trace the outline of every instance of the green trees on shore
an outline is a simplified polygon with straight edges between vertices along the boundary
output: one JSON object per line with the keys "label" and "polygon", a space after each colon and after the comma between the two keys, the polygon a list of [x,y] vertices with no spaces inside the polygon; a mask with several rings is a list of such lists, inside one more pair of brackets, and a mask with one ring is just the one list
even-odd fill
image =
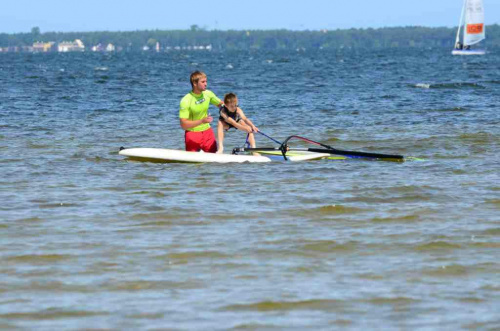
{"label": "green trees on shore", "polygon": [[[162,49],[181,47],[188,47],[212,45],[212,49],[216,50],[285,49],[326,49],[359,48],[371,49],[376,48],[440,47],[452,48],[455,38],[456,28],[402,27],[371,29],[359,29],[308,31],[276,30],[230,30],[226,31],[216,30],[208,31],[192,25],[189,30],[155,30],[111,32],[107,31],[89,32],[48,32],[42,33],[38,27],[33,27],[30,33],[0,34],[0,47],[19,46],[29,46],[38,41],[48,42],[53,41],[57,43],[79,39],[88,47],[100,44],[105,45],[111,43],[121,49],[128,51],[141,51],[145,45],[151,47],[158,41]],[[500,47],[500,25],[495,24],[486,27],[487,39],[484,45],[489,48],[495,48]]]}

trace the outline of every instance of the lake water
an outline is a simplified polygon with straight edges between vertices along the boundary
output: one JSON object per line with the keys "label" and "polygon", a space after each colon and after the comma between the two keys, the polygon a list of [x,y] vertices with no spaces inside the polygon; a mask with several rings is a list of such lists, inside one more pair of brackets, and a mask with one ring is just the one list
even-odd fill
{"label": "lake water", "polygon": [[[500,55],[492,53],[482,57],[452,57],[448,49],[321,52],[179,52],[152,54],[0,54],[0,328],[9,329],[298,329],[500,329],[500,174]],[[295,133],[342,149],[406,155],[410,159],[404,163],[337,160],[259,164],[163,164],[128,161],[117,154],[119,146],[183,149],[184,141],[178,118],[178,102],[190,89],[189,74],[198,68],[208,73],[209,89],[221,97],[228,92],[236,92],[240,106],[262,131],[280,141]],[[225,140],[225,151],[244,144],[245,133],[230,131]],[[276,146],[260,134],[256,143],[261,146]]]}

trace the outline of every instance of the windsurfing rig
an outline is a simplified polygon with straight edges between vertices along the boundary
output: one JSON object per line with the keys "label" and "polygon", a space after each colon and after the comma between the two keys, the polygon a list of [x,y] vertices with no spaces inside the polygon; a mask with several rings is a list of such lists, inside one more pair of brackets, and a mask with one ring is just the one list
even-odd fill
{"label": "windsurfing rig", "polygon": [[[262,152],[279,151],[285,160],[288,160],[286,156],[287,152],[300,151],[338,155],[348,158],[388,161],[397,162],[404,162],[404,156],[400,155],[392,154],[375,153],[355,151],[343,150],[337,149],[331,146],[303,137],[295,135],[289,136],[282,142],[279,141],[267,135],[260,131],[257,131],[262,135],[280,145],[277,147],[262,147],[254,148],[248,147],[248,143],[243,147],[237,147],[233,149],[232,153],[235,154],[247,152]],[[288,142],[293,139],[297,139],[314,145],[320,146],[322,148],[294,148],[289,146]],[[247,140],[248,142],[248,135]]]}

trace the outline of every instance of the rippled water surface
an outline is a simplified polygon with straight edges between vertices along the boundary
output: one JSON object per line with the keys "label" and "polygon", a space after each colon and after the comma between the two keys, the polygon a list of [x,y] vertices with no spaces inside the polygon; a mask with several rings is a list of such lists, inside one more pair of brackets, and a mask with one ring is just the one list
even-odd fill
{"label": "rippled water surface", "polygon": [[[345,51],[337,53],[303,52],[115,54],[0,54],[0,328],[54,329],[369,329],[500,329],[499,307],[500,199],[499,163],[500,131],[500,57],[493,52],[482,57],[452,57],[447,50],[376,51],[372,52]],[[406,155],[410,160],[403,163],[338,160],[259,164],[162,164],[127,161],[117,153],[120,146],[183,149],[183,132],[178,125],[178,103],[189,90],[189,74],[198,68],[209,74],[209,88],[221,97],[228,92],[238,93],[240,106],[262,131],[279,140],[295,133],[343,149]],[[227,151],[244,143],[245,133],[229,132],[224,143]],[[272,146],[272,142],[259,135],[257,144]]]}

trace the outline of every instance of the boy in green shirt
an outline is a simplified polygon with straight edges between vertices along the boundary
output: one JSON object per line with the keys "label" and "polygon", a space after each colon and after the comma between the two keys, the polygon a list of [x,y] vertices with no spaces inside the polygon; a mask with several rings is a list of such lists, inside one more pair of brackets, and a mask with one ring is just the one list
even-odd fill
{"label": "boy in green shirt", "polygon": [[215,153],[217,149],[214,133],[209,124],[213,121],[213,117],[208,115],[208,109],[210,104],[219,107],[224,103],[212,92],[207,89],[207,78],[206,74],[200,71],[196,71],[191,74],[190,80],[192,87],[192,91],[183,97],[180,103],[179,115],[181,128],[185,130],[185,145],[186,151],[198,151],[202,150],[205,152]]}

